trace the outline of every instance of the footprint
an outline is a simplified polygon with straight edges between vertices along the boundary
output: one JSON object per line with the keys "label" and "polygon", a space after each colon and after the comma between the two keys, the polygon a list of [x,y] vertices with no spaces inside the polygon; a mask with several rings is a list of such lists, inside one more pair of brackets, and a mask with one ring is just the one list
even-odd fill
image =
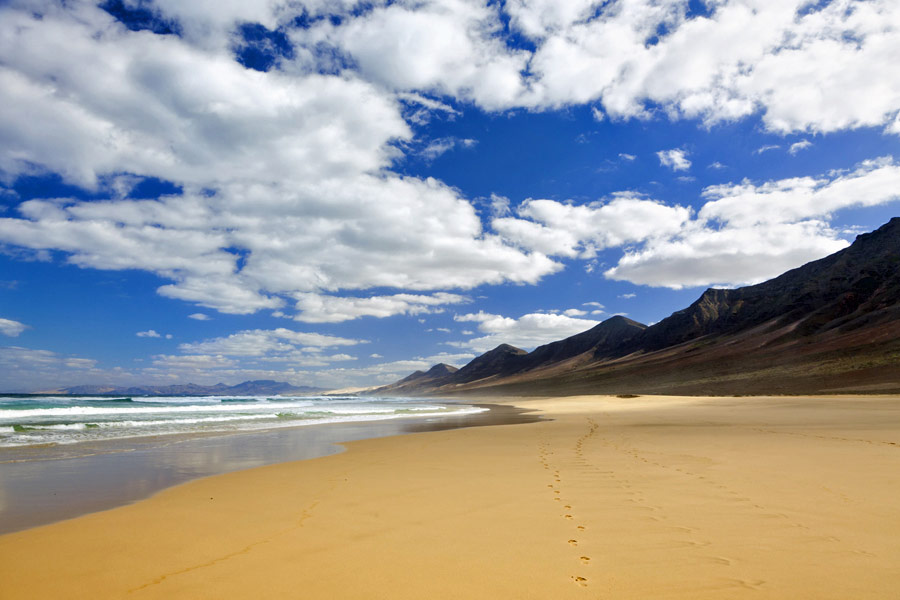
{"label": "footprint", "polygon": [[586,529],[586,527],[582,525],[580,525],[576,528],[580,531],[585,531]]}
{"label": "footprint", "polygon": [[564,518],[569,520],[573,519],[573,516],[570,514],[566,514],[565,513]]}
{"label": "footprint", "polygon": [[568,510],[572,508],[572,506],[570,505],[565,505],[564,508]]}
{"label": "footprint", "polygon": [[582,587],[587,587],[587,579],[583,577],[577,576],[572,576],[573,581],[577,584]]}
{"label": "footprint", "polygon": [[568,540],[568,544],[569,544],[572,546],[577,546],[577,540],[573,539],[569,539],[571,540]]}
{"label": "footprint", "polygon": [[591,560],[590,557],[585,556],[581,556],[580,559],[584,564],[589,564],[590,560]]}

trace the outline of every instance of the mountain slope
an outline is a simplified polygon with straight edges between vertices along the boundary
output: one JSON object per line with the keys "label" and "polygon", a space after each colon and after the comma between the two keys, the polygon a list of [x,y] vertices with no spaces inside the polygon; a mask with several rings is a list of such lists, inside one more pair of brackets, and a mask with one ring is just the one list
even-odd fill
{"label": "mountain slope", "polygon": [[709,289],[688,308],[677,312],[650,328],[631,343],[631,350],[653,351],[706,335],[720,335],[739,332],[770,321],[773,329],[793,322],[796,326],[789,334],[798,337],[822,333],[835,328],[847,330],[896,318],[900,307],[900,218],[895,218],[874,232],[860,235],[851,246],[837,253],[787,272],[776,278],[757,285],[734,289]]}
{"label": "mountain slope", "polygon": [[620,393],[730,394],[900,391],[900,218],[895,218],[874,232],[860,235],[850,247],[759,284],[735,289],[709,289],[688,307],[649,327],[617,316],[585,332],[500,361],[486,353],[458,371],[477,370],[478,377],[438,381],[422,390],[429,393],[530,394]]}
{"label": "mountain slope", "polygon": [[[430,368],[427,372],[418,371],[392,384],[377,389],[377,395],[412,395],[422,393],[440,386],[459,370],[456,366],[440,363]],[[371,390],[366,394],[372,394]]]}

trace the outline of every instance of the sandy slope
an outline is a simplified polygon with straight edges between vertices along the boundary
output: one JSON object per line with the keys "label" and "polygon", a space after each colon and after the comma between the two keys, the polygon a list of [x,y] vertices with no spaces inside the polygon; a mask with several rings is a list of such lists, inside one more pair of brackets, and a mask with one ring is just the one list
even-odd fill
{"label": "sandy slope", "polygon": [[533,424],[467,429],[355,442],[345,454],[212,477],[174,488],[138,504],[0,538],[0,596],[12,598],[623,598],[897,598],[900,576],[900,398],[643,398],[578,397],[510,402],[542,410],[555,420]]}

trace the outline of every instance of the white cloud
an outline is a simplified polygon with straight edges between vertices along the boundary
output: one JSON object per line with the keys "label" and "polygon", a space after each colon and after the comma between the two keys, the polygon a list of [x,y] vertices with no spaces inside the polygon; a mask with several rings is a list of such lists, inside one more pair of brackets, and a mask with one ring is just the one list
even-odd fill
{"label": "white cloud", "polygon": [[[353,3],[289,2],[190,5],[164,0],[152,8],[182,28],[183,37],[131,31],[90,3],[13,4],[0,8],[0,136],[0,170],[6,179],[47,168],[72,183],[114,191],[111,202],[29,201],[0,221],[0,240],[40,252],[61,250],[78,266],[103,269],[144,269],[170,281],[160,294],[226,312],[244,314],[264,309],[281,310],[294,296],[384,287],[418,291],[443,290],[506,282],[533,283],[562,267],[546,255],[588,257],[599,248],[656,239],[681,219],[678,209],[659,204],[647,225],[637,214],[608,222],[610,207],[574,207],[547,200],[526,201],[517,216],[499,215],[493,222],[500,236],[484,230],[472,204],[441,182],[401,177],[388,171],[403,148],[413,148],[410,108],[454,116],[453,102],[472,101],[489,110],[523,107],[543,109],[585,102],[613,119],[648,116],[647,105],[659,106],[670,118],[697,117],[711,123],[759,113],[768,129],[778,133],[823,131],[895,123],[900,109],[900,74],[892,68],[900,6],[886,0],[852,4],[842,0],[810,10],[803,0],[751,5],[717,1],[708,16],[686,18],[686,3],[633,0],[613,3],[522,1],[487,5],[459,0],[433,0],[348,12]],[[323,19],[290,34],[297,57],[266,73],[246,69],[232,60],[230,33],[237,23],[285,24],[302,11],[341,13],[341,20]],[[146,202],[121,198],[145,175],[184,185],[184,193]],[[515,31],[535,42],[535,52],[511,48],[503,37],[505,16]],[[683,149],[659,154],[676,171],[690,163]],[[645,210],[654,203],[633,199],[604,206]],[[586,228],[575,221],[582,215],[593,222]]]}
{"label": "white cloud", "polygon": [[754,154],[761,154],[773,150],[780,148],[780,145],[776,144],[771,144],[767,145],[764,145],[758,148],[754,152]]}
{"label": "white cloud", "polygon": [[627,294],[622,294],[618,296],[619,298],[624,299],[631,299],[635,297],[636,297],[636,293],[625,293]]}
{"label": "white cloud", "polygon": [[812,146],[812,143],[805,139],[792,144],[791,144],[788,151],[791,155],[796,155],[800,151]]}
{"label": "white cloud", "polygon": [[727,184],[707,187],[702,194],[707,201],[699,212],[699,218],[706,220],[714,220],[736,226],[745,226],[763,223],[797,222],[804,219],[825,217],[840,209],[854,207],[876,206],[900,199],[900,165],[890,156],[862,162],[852,170],[835,172],[827,176],[811,177],[797,177],[768,182],[758,185],[746,180],[738,184]]}
{"label": "white cloud", "polygon": [[637,157],[634,155],[626,153],[619,153],[618,155],[620,159],[630,162],[634,161]]}
{"label": "white cloud", "polygon": [[595,107],[591,108],[592,115],[595,121],[601,122],[605,120],[605,115],[602,110]]}
{"label": "white cloud", "polygon": [[448,342],[448,344],[463,348],[470,348],[478,352],[484,352],[504,343],[530,350],[537,346],[559,340],[587,330],[600,322],[593,320],[576,318],[562,314],[532,313],[524,315],[517,319],[478,311],[480,312],[454,316],[455,321],[477,323],[478,330],[487,335],[458,342]]}
{"label": "white cloud", "polygon": [[248,330],[235,333],[228,336],[192,343],[179,344],[179,350],[186,353],[201,355],[247,356],[263,356],[290,353],[302,347],[308,351],[314,348],[324,348],[357,345],[366,341],[312,333],[295,331],[284,328],[279,328],[272,330]]}
{"label": "white cloud", "polygon": [[267,73],[245,69],[224,52],[215,53],[193,46],[177,37],[130,32],[101,9],[80,5],[76,13],[52,7],[37,16],[32,10],[3,9],[0,13],[0,54],[4,65],[0,72],[0,99],[5,107],[0,123],[5,143],[0,156],[0,169],[13,176],[42,165],[81,185],[94,186],[100,175],[125,172],[202,185],[257,176],[262,171],[291,178],[334,176],[386,167],[396,152],[386,143],[393,139],[408,139],[411,134],[392,99],[369,84],[352,77]]}
{"label": "white cloud", "polygon": [[11,337],[16,337],[29,327],[23,323],[10,319],[0,318],[0,334],[2,334]]}
{"label": "white cloud", "polygon": [[806,0],[775,2],[717,2],[709,5],[711,15],[686,18],[687,3],[637,0],[606,4],[595,18],[561,18],[543,9],[543,3],[523,4],[528,17],[515,15],[523,30],[541,40],[531,63],[530,88],[521,100],[540,107],[600,101],[611,118],[646,117],[649,105],[659,105],[672,117],[701,118],[710,123],[733,120],[755,113],[761,114],[766,127],[774,132],[823,131],[887,124],[900,108],[900,76],[889,72],[897,39],[898,4],[889,0],[868,2],[836,1],[812,9]]}
{"label": "white cloud", "polygon": [[432,160],[457,147],[471,148],[477,145],[477,140],[469,138],[444,137],[432,140],[420,153],[426,160]]}
{"label": "white cloud", "polygon": [[716,170],[721,170],[727,168],[727,166],[722,163],[718,161],[714,161],[714,162],[710,164],[707,168],[713,169]]}
{"label": "white cloud", "polygon": [[566,204],[551,200],[526,200],[517,209],[517,217],[506,217],[492,220],[493,227],[509,241],[523,248],[543,255],[590,258],[600,249],[643,241],[652,237],[670,234],[680,231],[685,222],[690,218],[690,210],[679,206],[671,207],[655,201],[628,194],[617,194],[608,202],[598,202],[585,205]]}
{"label": "white cloud", "polygon": [[74,356],[61,355],[48,350],[38,350],[12,346],[0,347],[0,389],[12,392],[26,392],[51,389],[55,386],[73,385],[73,382],[85,383],[97,373],[95,360]]}
{"label": "white cloud", "polygon": [[297,294],[296,308],[300,311],[295,320],[309,323],[342,322],[368,316],[382,318],[398,315],[415,315],[442,311],[441,306],[469,302],[469,297],[447,293],[437,293],[432,295],[398,294],[387,296],[355,297],[341,297],[327,296],[311,293]]}
{"label": "white cloud", "polygon": [[195,319],[193,320],[205,321],[211,320],[211,317],[203,313],[194,313],[190,315],[188,315],[188,318]]}
{"label": "white cloud", "polygon": [[653,239],[642,247],[628,250],[617,265],[604,273],[607,277],[639,284],[672,287],[715,285],[739,285],[763,281],[790,269],[840,250],[848,245],[827,222],[832,213],[845,208],[881,205],[900,199],[900,167],[889,157],[864,162],[852,170],[836,172],[816,178],[802,177],[767,182],[759,185],[748,182],[707,187],[702,194],[707,200],[695,219],[674,236]]}
{"label": "white cloud", "polygon": [[[293,294],[389,287],[412,290],[463,288],[506,281],[532,283],[562,267],[540,254],[524,254],[483,229],[475,209],[458,192],[437,181],[401,177],[386,171],[400,154],[396,142],[409,143],[412,133],[402,116],[405,105],[385,89],[351,74],[327,75],[286,69],[260,73],[237,65],[227,49],[194,39],[129,31],[99,8],[81,5],[47,9],[39,20],[31,9],[0,8],[0,100],[6,108],[0,116],[0,170],[6,179],[41,168],[61,173],[65,180],[90,188],[151,175],[183,185],[185,192],[154,200],[66,201],[33,200],[19,206],[20,213],[0,220],[0,241],[36,250],[61,250],[78,266],[102,269],[143,269],[172,282],[159,288],[159,294],[229,313],[245,314],[264,309],[279,310]],[[404,98],[440,108],[420,94],[405,92]],[[188,11],[193,27],[202,28],[201,11]],[[164,3],[157,8],[177,16],[186,12]],[[245,12],[228,10],[215,27]],[[453,143],[470,147],[475,140],[459,139]]]}
{"label": "white cloud", "polygon": [[377,7],[355,18],[348,18],[339,25],[324,21],[309,29],[295,31],[291,38],[306,49],[323,44],[331,45],[350,56],[364,77],[388,88],[400,91],[418,90],[472,100],[489,109],[502,109],[514,104],[525,88],[520,73],[527,65],[528,52],[510,49],[497,35],[503,28],[496,8],[464,0],[445,0],[405,5],[401,3]]}
{"label": "white cloud", "polygon": [[138,332],[136,334],[137,337],[154,338],[158,338],[162,337],[161,334],[152,329]]}
{"label": "white cloud", "polygon": [[672,150],[659,151],[656,153],[660,161],[661,165],[671,168],[674,171],[685,171],[689,169],[692,163],[687,157],[687,151],[680,149],[670,149]]}
{"label": "white cloud", "polygon": [[604,272],[608,278],[641,284],[674,288],[717,285],[731,286],[760,282],[811,260],[817,259],[841,249],[848,243],[835,238],[834,232],[820,221],[807,222],[715,229],[699,226],[679,237],[652,243],[640,250],[626,253],[616,266]]}

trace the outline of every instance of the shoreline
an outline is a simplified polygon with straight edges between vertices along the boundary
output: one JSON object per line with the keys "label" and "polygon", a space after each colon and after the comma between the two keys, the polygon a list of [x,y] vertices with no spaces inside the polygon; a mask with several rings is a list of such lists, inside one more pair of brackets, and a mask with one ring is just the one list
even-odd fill
{"label": "shoreline", "polygon": [[345,443],[374,438],[469,427],[530,422],[537,419],[524,411],[497,404],[452,401],[489,410],[474,414],[405,418],[298,426],[246,432],[178,434],[86,442],[54,447],[16,447],[0,449],[0,463],[4,470],[0,483],[0,535],[30,529],[145,500],[165,489],[202,478],[279,463],[313,459],[345,451]]}
{"label": "shoreline", "polygon": [[130,505],[0,537],[0,572],[6,594],[36,598],[81,597],[193,598],[294,597],[299,591],[312,598],[712,598],[892,598],[900,587],[900,447],[900,397],[583,397],[489,399],[545,417],[527,427],[501,425],[348,442],[346,452],[315,459],[270,465],[191,481]]}

